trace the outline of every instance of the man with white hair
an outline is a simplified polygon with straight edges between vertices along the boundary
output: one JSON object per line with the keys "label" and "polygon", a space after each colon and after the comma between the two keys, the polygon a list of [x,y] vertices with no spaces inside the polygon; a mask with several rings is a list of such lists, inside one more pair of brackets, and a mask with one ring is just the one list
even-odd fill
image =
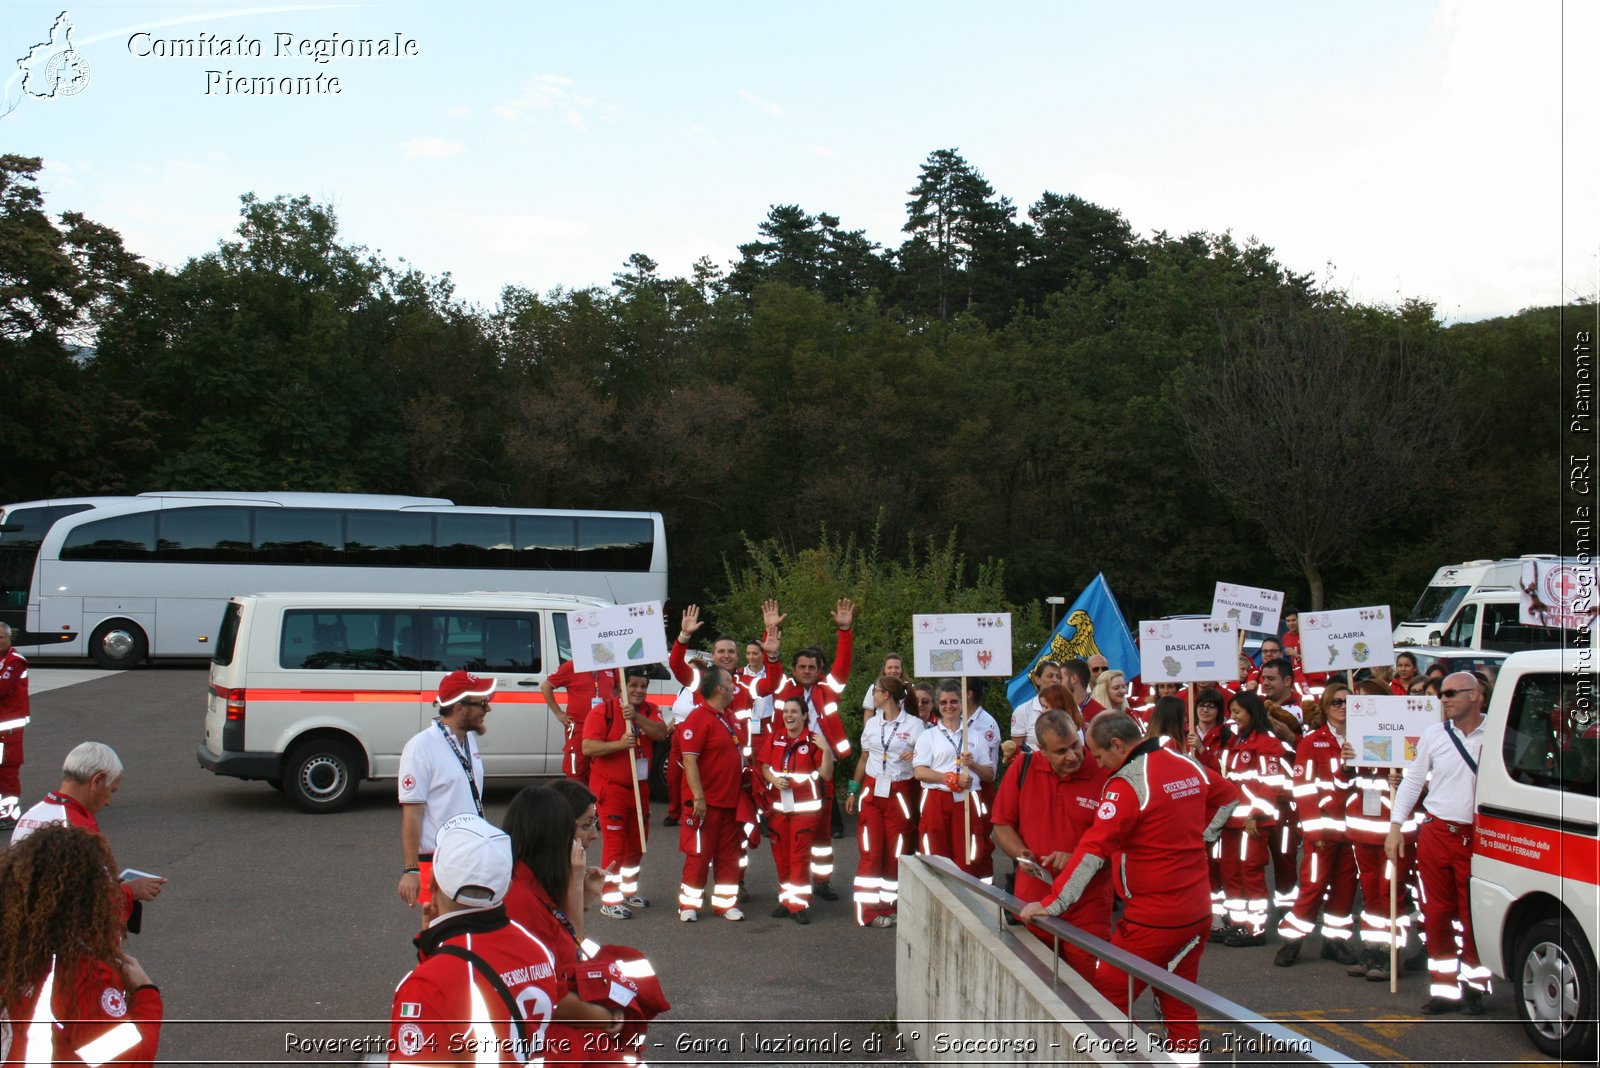
{"label": "man with white hair", "polygon": [[0,623],[0,840],[4,840],[15,827],[20,813],[20,772],[24,756],[24,728],[30,719],[28,669],[28,661],[11,646],[12,630],[8,624]]}
{"label": "man with white hair", "polygon": [[[437,831],[423,931],[415,939],[421,962],[398,985],[391,1009],[390,1064],[523,1064],[537,1061],[559,992],[556,960],[552,949],[522,926],[509,920],[504,904],[512,879],[514,861],[510,837],[473,813],[448,818]],[[614,1010],[613,1027],[621,1019]]]}
{"label": "man with white hair", "polygon": [[[66,824],[82,828],[98,835],[102,833],[97,822],[97,813],[110,804],[122,781],[123,763],[115,752],[104,743],[89,741],[81,743],[70,751],[63,764],[61,784],[23,814],[16,823],[10,842],[15,845],[42,827],[52,824]],[[141,904],[158,896],[166,879],[154,875],[126,880],[121,885],[126,900],[125,919],[130,931],[137,933],[140,925]]]}

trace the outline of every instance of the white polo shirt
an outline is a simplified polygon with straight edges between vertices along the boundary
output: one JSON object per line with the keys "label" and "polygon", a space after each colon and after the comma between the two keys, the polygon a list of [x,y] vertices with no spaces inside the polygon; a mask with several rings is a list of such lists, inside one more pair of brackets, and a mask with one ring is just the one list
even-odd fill
{"label": "white polo shirt", "polygon": [[[420,848],[421,853],[430,854],[434,851],[437,831],[442,824],[454,816],[479,813],[467,775],[458,754],[462,752],[448,728],[435,721],[407,742],[400,759],[398,797],[401,804],[422,804],[424,811]],[[472,766],[472,782],[481,798],[484,778],[483,765],[474,734],[468,732],[464,753]]]}

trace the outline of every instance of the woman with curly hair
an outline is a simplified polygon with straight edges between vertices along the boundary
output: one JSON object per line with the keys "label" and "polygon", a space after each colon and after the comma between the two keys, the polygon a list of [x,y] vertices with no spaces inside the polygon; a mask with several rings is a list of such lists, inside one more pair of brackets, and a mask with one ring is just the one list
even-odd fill
{"label": "woman with curly hair", "polygon": [[9,1026],[0,1029],[0,1066],[57,1063],[125,1064],[153,1062],[157,1050],[163,1010],[161,995],[137,961],[123,951],[123,898],[112,874],[116,865],[103,838],[67,824],[44,826],[0,856],[0,998]]}

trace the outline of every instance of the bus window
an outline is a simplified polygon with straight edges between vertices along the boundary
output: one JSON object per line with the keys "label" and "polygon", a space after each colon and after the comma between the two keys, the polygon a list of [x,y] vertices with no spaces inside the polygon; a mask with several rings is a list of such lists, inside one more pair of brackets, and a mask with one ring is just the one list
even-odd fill
{"label": "bus window", "polygon": [[59,556],[63,560],[90,561],[131,561],[152,559],[155,551],[156,512],[147,512],[113,517],[84,523],[72,530],[64,542]]}
{"label": "bus window", "polygon": [[438,515],[436,562],[438,566],[473,568],[508,568],[512,562],[512,522],[510,516],[468,514],[464,515]]}
{"label": "bus window", "polygon": [[432,516],[412,513],[351,510],[346,516],[345,563],[358,566],[432,566],[434,559],[433,521]]}
{"label": "bus window", "polygon": [[251,558],[251,542],[249,528],[249,510],[237,507],[203,507],[174,509],[158,513],[160,531],[156,546],[155,559],[223,563],[244,563]]}
{"label": "bus window", "polygon": [[516,567],[533,570],[576,570],[577,520],[570,517],[537,515],[516,517]]}
{"label": "bus window", "polygon": [[340,564],[345,539],[341,530],[343,516],[341,512],[329,510],[290,508],[255,508],[255,561],[259,563],[314,564]]}
{"label": "bus window", "polygon": [[4,512],[4,524],[8,529],[0,532],[0,607],[26,607],[38,551],[45,534],[57,519],[91,509],[90,503],[32,508],[14,508]]}
{"label": "bus window", "polygon": [[650,568],[653,546],[653,523],[648,519],[621,517],[583,517],[578,520],[578,546],[581,570],[646,571]]}

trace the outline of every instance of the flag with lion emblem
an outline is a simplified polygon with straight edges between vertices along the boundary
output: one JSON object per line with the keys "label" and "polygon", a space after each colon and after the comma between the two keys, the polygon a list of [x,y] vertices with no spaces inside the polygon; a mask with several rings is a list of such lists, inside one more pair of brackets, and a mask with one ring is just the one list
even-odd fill
{"label": "flag with lion emblem", "polygon": [[1008,683],[1007,696],[1013,708],[1035,696],[1036,691],[1028,676],[1040,659],[1049,658],[1062,663],[1073,658],[1087,659],[1096,654],[1105,656],[1111,669],[1120,670],[1131,680],[1139,671],[1139,655],[1131,634],[1119,607],[1102,574],[1097,574],[1070,607],[1047,643],[1028,662],[1027,668]]}

